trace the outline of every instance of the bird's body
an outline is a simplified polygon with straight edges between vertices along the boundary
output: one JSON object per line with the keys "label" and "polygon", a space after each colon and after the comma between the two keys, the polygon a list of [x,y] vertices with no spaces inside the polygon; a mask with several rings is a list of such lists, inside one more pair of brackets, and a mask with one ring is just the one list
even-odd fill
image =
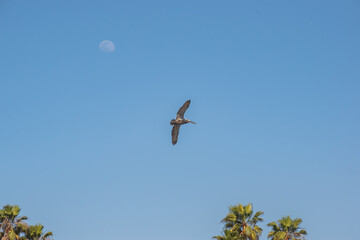
{"label": "bird's body", "polygon": [[188,107],[189,107],[191,100],[189,100],[184,103],[184,104],[179,110],[177,113],[177,115],[176,119],[172,119],[170,123],[173,127],[172,132],[172,143],[174,146],[177,142],[180,126],[184,124],[191,123],[196,124],[196,123],[184,118],[184,114]]}
{"label": "bird's body", "polygon": [[170,123],[172,125],[180,125],[189,123],[189,120],[185,119],[172,119]]}

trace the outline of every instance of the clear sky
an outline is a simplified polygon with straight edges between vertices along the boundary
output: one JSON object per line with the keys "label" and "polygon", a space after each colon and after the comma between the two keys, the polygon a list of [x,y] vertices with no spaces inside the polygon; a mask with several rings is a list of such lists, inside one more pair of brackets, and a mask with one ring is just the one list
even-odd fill
{"label": "clear sky", "polygon": [[[360,3],[356,0],[222,0],[181,1],[159,0],[96,1],[0,0],[0,143],[1,179],[0,204],[18,204],[31,223],[41,223],[54,232],[55,239],[64,240],[86,239],[143,240],[208,240],[222,230],[220,220],[226,215],[228,205],[253,203],[255,211],[264,210],[264,233],[261,239],[265,239],[268,231],[266,224],[283,216],[301,217],[311,240],[357,239],[360,195],[360,110]],[[191,99],[192,103],[185,116],[199,124],[181,127],[178,145],[172,146],[169,123],[186,99]],[[98,45],[104,40],[112,40],[115,46],[115,52],[102,52]]]}

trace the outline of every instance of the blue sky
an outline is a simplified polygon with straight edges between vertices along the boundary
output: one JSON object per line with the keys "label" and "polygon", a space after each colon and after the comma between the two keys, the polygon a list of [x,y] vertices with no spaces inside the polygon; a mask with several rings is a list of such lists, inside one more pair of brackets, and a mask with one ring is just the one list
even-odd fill
{"label": "blue sky", "polygon": [[[41,223],[54,232],[55,239],[182,240],[205,240],[219,234],[222,228],[220,220],[226,215],[228,205],[253,203],[255,211],[264,210],[264,233],[261,239],[266,239],[268,229],[265,224],[286,215],[301,217],[311,239],[356,239],[358,235],[360,164],[360,115],[359,110],[360,92],[360,5],[358,1],[277,0],[255,1],[238,0],[216,1],[159,1],[108,1],[48,1],[0,0],[0,151],[2,186],[0,196],[0,204],[18,204],[31,223]],[[185,116],[199,124],[182,126],[177,146],[171,146],[169,122],[187,99],[193,100]],[[113,53],[101,52],[98,47],[102,40],[112,40],[117,48]]]}

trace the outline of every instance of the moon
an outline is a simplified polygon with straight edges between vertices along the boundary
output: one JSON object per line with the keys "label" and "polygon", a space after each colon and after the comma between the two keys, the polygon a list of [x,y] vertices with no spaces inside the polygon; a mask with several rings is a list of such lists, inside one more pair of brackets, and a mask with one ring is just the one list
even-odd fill
{"label": "moon", "polygon": [[99,49],[104,52],[108,52],[110,53],[115,51],[115,46],[113,42],[109,40],[103,40],[99,45]]}

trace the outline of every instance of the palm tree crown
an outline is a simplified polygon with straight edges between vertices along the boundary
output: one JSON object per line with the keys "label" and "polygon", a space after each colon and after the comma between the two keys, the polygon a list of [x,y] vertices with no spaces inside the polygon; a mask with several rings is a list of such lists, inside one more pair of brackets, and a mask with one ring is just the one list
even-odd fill
{"label": "palm tree crown", "polygon": [[22,231],[26,226],[26,223],[22,222],[28,218],[24,216],[20,217],[18,216],[20,212],[21,209],[16,205],[13,206],[9,205],[5,205],[0,211],[0,234],[1,240],[8,240],[19,239],[20,236],[19,236]]}
{"label": "palm tree crown", "polygon": [[30,240],[46,240],[51,239],[52,234],[53,236],[52,232],[47,232],[45,233],[43,232],[44,226],[40,224],[36,224],[38,225],[33,225],[29,226],[26,232],[26,238]]}
{"label": "palm tree crown", "polygon": [[29,225],[24,221],[28,217],[19,217],[20,210],[19,206],[15,205],[14,206],[10,205],[6,205],[0,211],[0,240],[50,240],[52,236],[52,232],[43,232],[44,226],[40,224],[34,225]]}
{"label": "palm tree crown", "polygon": [[305,239],[305,235],[307,235],[306,229],[302,229],[298,226],[302,223],[302,219],[300,218],[291,219],[289,216],[287,216],[277,221],[279,223],[273,222],[269,223],[268,226],[272,227],[272,231],[269,232],[268,237],[272,240],[298,240]]}
{"label": "palm tree crown", "polygon": [[221,236],[214,236],[215,239],[220,240],[258,240],[263,230],[256,224],[264,220],[260,217],[264,212],[260,211],[253,214],[252,204],[249,204],[245,206],[238,204],[239,205],[229,207],[229,212],[226,217],[221,221],[225,223],[224,230],[224,234]]}

